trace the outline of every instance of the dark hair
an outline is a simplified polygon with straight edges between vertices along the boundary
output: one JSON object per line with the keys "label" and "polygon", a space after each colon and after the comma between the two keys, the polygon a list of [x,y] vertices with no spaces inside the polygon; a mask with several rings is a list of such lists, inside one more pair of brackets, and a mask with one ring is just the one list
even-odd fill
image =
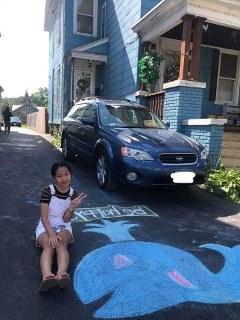
{"label": "dark hair", "polygon": [[70,166],[65,162],[57,162],[53,164],[51,168],[51,175],[54,179],[55,178],[57,171],[60,167],[66,167],[69,171],[72,176],[72,171]]}

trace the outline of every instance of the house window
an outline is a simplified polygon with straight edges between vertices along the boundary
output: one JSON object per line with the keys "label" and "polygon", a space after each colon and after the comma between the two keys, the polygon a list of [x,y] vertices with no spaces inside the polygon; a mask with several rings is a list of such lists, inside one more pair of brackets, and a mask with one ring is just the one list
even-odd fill
{"label": "house window", "polygon": [[101,14],[101,37],[104,38],[106,34],[106,2],[105,2],[102,7]]}
{"label": "house window", "polygon": [[57,41],[57,45],[60,46],[61,42],[61,37],[62,33],[61,30],[62,32],[61,27],[61,17],[60,15],[58,22],[58,27],[57,38],[58,36]]}
{"label": "house window", "polygon": [[170,82],[178,79],[179,75],[180,61],[180,56],[178,52],[172,51],[165,51],[164,60],[165,65],[164,76],[164,83]]}
{"label": "house window", "polygon": [[96,35],[96,27],[97,7],[97,0],[75,0],[75,20],[76,18],[75,25],[75,32],[78,33],[92,35]]}
{"label": "house window", "polygon": [[221,52],[220,56],[219,63],[218,82],[216,98],[216,102],[219,103],[226,103],[237,104],[238,96],[237,82],[238,82],[237,76],[238,74],[238,56],[236,55]]}
{"label": "house window", "polygon": [[57,79],[56,88],[56,106],[58,106],[59,108],[60,104],[60,66],[57,70],[57,77],[56,81]]}

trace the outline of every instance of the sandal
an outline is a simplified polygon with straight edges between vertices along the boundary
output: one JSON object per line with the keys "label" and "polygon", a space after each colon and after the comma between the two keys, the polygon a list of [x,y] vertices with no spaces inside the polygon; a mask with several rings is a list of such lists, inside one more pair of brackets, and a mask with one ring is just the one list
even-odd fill
{"label": "sandal", "polygon": [[59,288],[64,288],[68,287],[68,286],[70,282],[70,277],[68,273],[62,273],[59,277],[57,281],[58,281],[58,284],[57,284]]}
{"label": "sandal", "polygon": [[54,275],[50,275],[44,279],[41,284],[39,290],[39,292],[46,292],[50,289],[56,287],[58,283],[58,281],[55,277]]}

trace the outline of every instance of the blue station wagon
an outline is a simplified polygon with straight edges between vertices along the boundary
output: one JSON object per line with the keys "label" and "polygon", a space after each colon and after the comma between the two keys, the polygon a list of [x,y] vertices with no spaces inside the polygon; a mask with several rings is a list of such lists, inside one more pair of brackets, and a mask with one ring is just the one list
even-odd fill
{"label": "blue station wagon", "polygon": [[64,160],[69,160],[76,155],[94,162],[95,166],[97,183],[103,190],[111,190],[116,188],[119,182],[142,186],[177,184],[200,184],[204,182],[207,175],[207,152],[201,144],[186,136],[168,129],[162,121],[145,107],[127,100],[88,98],[80,101],[72,108],[64,119],[61,143]]}

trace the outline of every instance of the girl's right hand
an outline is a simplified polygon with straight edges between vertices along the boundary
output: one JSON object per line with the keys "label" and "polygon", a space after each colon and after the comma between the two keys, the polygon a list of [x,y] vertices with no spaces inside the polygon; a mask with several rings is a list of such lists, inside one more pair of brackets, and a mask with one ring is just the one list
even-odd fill
{"label": "girl's right hand", "polygon": [[62,242],[62,238],[58,235],[54,235],[50,237],[49,238],[49,246],[52,246],[54,248],[59,248],[59,241]]}

